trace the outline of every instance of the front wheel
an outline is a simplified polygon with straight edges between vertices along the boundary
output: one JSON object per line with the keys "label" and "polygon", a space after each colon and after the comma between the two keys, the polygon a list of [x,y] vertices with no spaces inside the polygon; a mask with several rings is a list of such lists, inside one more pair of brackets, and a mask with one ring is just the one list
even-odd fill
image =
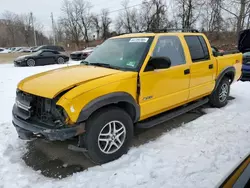
{"label": "front wheel", "polygon": [[79,141],[84,144],[88,152],[87,153],[91,160],[98,164],[108,163],[106,162],[112,161],[120,157],[127,152],[131,143],[133,135],[133,123],[131,118],[126,112],[119,108],[112,107],[101,110],[93,115],[86,123],[86,133],[79,137]]}
{"label": "front wheel", "polygon": [[27,61],[27,65],[30,67],[32,67],[36,65],[36,63],[34,59],[28,59]]}
{"label": "front wheel", "polygon": [[226,106],[228,102],[228,98],[230,93],[230,84],[229,79],[225,77],[225,78],[222,79],[217,88],[211,95],[209,98],[210,102],[210,104],[214,107],[220,108]]}

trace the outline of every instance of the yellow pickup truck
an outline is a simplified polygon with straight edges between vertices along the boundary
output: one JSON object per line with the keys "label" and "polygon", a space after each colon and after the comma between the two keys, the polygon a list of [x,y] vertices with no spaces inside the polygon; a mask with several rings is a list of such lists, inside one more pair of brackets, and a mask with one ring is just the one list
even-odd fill
{"label": "yellow pickup truck", "polygon": [[127,152],[132,140],[134,127],[149,128],[194,109],[208,102],[213,106],[218,108],[226,106],[230,90],[230,84],[239,79],[241,75],[242,59],[242,54],[238,53],[219,56],[212,49],[208,40],[204,34],[192,31],[180,32],[168,32],[160,31],[156,33],[139,33],[125,34],[108,39],[101,45],[85,60],[79,65],[62,68],[34,75],[23,80],[19,83],[16,93],[16,102],[13,108],[13,123],[20,138],[28,140],[38,138],[52,140],[66,140],[72,138],[78,138],[78,148],[85,148],[90,159],[99,164],[115,160]]}

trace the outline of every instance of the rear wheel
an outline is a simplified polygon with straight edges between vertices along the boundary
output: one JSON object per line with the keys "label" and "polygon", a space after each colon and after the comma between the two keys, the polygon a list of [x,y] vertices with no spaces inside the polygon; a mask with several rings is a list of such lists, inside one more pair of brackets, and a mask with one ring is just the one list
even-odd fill
{"label": "rear wheel", "polygon": [[102,164],[116,159],[120,157],[127,152],[131,143],[133,135],[133,123],[131,118],[126,112],[119,108],[113,107],[101,110],[93,115],[86,123],[86,133],[78,138],[81,144],[82,142],[82,146],[86,147],[87,151],[87,155],[89,156],[92,161],[98,164]]}
{"label": "rear wheel", "polygon": [[60,57],[57,59],[57,63],[60,64],[64,64],[65,62],[64,58],[62,57]]}
{"label": "rear wheel", "polygon": [[37,65],[36,64],[35,60],[33,59],[28,59],[27,61],[27,65],[30,67]]}
{"label": "rear wheel", "polygon": [[210,104],[214,107],[220,108],[226,106],[228,102],[228,98],[230,93],[230,84],[229,79],[225,77],[225,78],[222,79],[217,88],[211,95],[210,98]]}

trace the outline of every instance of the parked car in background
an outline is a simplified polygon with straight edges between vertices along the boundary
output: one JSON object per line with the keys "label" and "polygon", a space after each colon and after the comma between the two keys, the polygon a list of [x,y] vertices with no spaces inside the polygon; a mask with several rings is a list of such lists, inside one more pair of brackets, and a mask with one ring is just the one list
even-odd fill
{"label": "parked car in background", "polygon": [[30,47],[24,47],[19,50],[20,53],[24,53],[31,52],[30,49]]}
{"label": "parked car in background", "polygon": [[16,53],[21,51],[24,47],[15,47],[15,48],[12,52],[12,53]]}
{"label": "parked car in background", "polygon": [[20,52],[25,53],[29,53],[33,52],[34,49],[38,47],[26,47],[28,48],[24,48],[20,50]]}
{"label": "parked car in background", "polygon": [[242,74],[241,81],[250,81],[250,52],[247,52],[243,54],[243,59]]}
{"label": "parked car in background", "polygon": [[65,52],[65,49],[61,46],[47,45],[42,45],[44,46],[40,46],[32,50],[34,52],[40,51],[41,50],[52,50],[61,52]]}
{"label": "parked car in background", "polygon": [[95,48],[96,47],[89,47],[85,48],[85,49],[81,51],[77,51],[73,52],[70,54],[70,58],[73,60],[83,60],[87,58],[93,51]]}
{"label": "parked car in background", "polygon": [[4,48],[0,48],[0,53],[10,53],[11,51],[11,50]]}
{"label": "parked car in background", "polygon": [[42,65],[59,64],[63,64],[68,61],[69,61],[69,57],[57,51],[51,50],[42,50],[38,51],[29,55],[21,56],[14,60],[14,65],[17,66],[37,66]]}

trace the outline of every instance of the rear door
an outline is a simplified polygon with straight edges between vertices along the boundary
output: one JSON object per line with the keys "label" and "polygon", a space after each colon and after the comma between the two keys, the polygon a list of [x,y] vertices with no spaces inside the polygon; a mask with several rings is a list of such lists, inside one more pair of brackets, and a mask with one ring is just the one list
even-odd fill
{"label": "rear door", "polygon": [[183,40],[176,36],[160,36],[158,39],[152,55],[150,57],[168,57],[171,61],[171,67],[163,69],[159,69],[151,70],[146,67],[140,74],[140,84],[141,90],[140,92],[139,103],[141,107],[141,120],[147,118],[165,111],[186,102],[188,98],[189,90],[190,76],[189,71],[190,65],[187,63],[182,44]]}
{"label": "rear door", "polygon": [[215,73],[216,61],[211,54],[207,45],[208,41],[206,41],[202,35],[187,35],[189,36],[185,36],[186,43],[187,43],[190,54],[191,67],[190,68],[191,75],[189,100],[193,100],[209,94],[213,89],[215,85],[214,75]]}

